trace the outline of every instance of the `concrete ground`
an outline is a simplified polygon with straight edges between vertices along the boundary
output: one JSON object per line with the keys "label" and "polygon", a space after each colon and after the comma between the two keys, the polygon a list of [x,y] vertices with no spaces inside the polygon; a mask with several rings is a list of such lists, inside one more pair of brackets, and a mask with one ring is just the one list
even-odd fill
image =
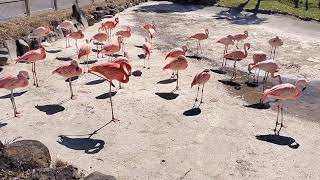
{"label": "concrete ground", "polygon": [[[318,163],[320,159],[319,138],[319,91],[316,86],[319,78],[318,55],[320,42],[318,29],[320,24],[307,23],[286,17],[259,15],[255,17],[245,14],[231,15],[223,9],[212,7],[172,5],[166,2],[150,2],[126,10],[119,14],[120,26],[116,29],[122,29],[127,25],[132,27],[134,35],[126,42],[133,70],[142,70],[142,76],[132,76],[128,84],[124,84],[124,89],[115,89],[113,98],[116,117],[122,121],[109,124],[89,138],[89,134],[103,126],[112,119],[108,94],[108,85],[92,74],[85,74],[73,82],[77,98],[69,101],[69,88],[64,79],[56,75],[51,75],[51,71],[60,66],[69,63],[67,58],[75,58],[76,47],[64,49],[64,41],[60,40],[46,49],[50,51],[46,60],[37,64],[40,89],[31,85],[27,88],[16,91],[16,103],[23,116],[19,118],[12,118],[11,104],[6,91],[1,89],[0,135],[2,142],[20,136],[24,139],[36,139],[47,145],[54,159],[62,159],[81,168],[85,174],[98,170],[106,174],[114,175],[118,179],[252,179],[320,179]],[[272,135],[276,118],[275,105],[271,100],[269,109],[256,109],[262,87],[250,88],[244,83],[250,78],[244,69],[251,60],[251,52],[258,50],[269,51],[267,40],[278,34],[284,41],[284,46],[279,49],[276,60],[281,66],[279,73],[286,77],[284,81],[292,81],[300,75],[311,81],[301,101],[286,103],[284,121],[288,127],[282,130],[280,137]],[[231,34],[243,32],[249,30],[248,42],[252,45],[248,58],[239,64],[240,72],[236,88],[219,82],[227,79],[231,76],[212,73],[211,79],[206,85],[204,91],[204,103],[198,108],[192,109],[197,88],[190,88],[191,81],[196,73],[204,68],[217,69],[221,61],[223,47],[215,43],[218,38]],[[202,59],[189,58],[189,67],[180,73],[180,90],[170,93],[175,87],[175,80],[169,80],[171,72],[162,70],[165,52],[170,49],[187,43],[187,37],[194,32],[203,31],[206,27],[210,30],[210,38],[202,43],[203,51]],[[141,26],[153,20],[157,23],[157,33],[151,58],[151,69],[143,69],[143,60],[138,57],[144,52],[138,47],[143,44],[145,34]],[[16,64],[12,63],[3,70],[2,74],[9,72],[15,74],[22,69],[31,70],[31,64]],[[85,30],[87,39],[97,32],[99,23]],[[89,58],[97,64],[107,61],[92,54]],[[190,41],[188,56],[195,54],[195,43]],[[300,24],[308,30],[301,29]],[[63,49],[55,53],[56,49]]]}

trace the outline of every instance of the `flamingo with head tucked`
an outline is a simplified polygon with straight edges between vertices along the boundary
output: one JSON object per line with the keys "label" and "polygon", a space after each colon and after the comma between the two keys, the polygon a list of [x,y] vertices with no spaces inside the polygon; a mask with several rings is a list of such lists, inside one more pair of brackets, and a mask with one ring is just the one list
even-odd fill
{"label": "flamingo with head tucked", "polygon": [[196,75],[193,80],[191,84],[191,88],[196,85],[198,85],[197,95],[195,99],[195,102],[193,107],[195,106],[197,101],[198,101],[198,96],[200,87],[202,84],[202,93],[201,97],[200,104],[203,103],[203,92],[205,83],[209,80],[211,76],[210,74],[210,70],[209,69],[205,69],[203,70],[196,74]]}
{"label": "flamingo with head tucked", "polygon": [[[183,47],[178,47],[171,50],[166,54],[165,60],[170,59],[176,58],[177,57],[181,55],[184,55],[184,57],[187,51],[187,46],[185,45],[181,46]],[[175,75],[173,71],[171,78],[174,78]]]}
{"label": "flamingo with head tucked", "polygon": [[[83,34],[82,30],[78,30],[80,31],[72,32],[66,36],[68,37],[66,38],[70,38],[75,40],[75,44],[78,50],[78,44],[77,43],[79,39],[83,39],[84,38],[84,34]],[[69,46],[70,48],[70,43]]]}
{"label": "flamingo with head tucked", "polygon": [[244,33],[237,34],[233,36],[234,41],[236,41],[236,46],[238,49],[238,45],[239,41],[242,41],[248,38],[248,31],[244,31]]}
{"label": "flamingo with head tucked", "polygon": [[[232,35],[228,35],[227,37],[224,37],[218,40],[217,43],[223,44],[225,47],[223,54],[224,55],[227,53],[228,49],[228,48],[230,45],[234,45],[234,39]],[[225,57],[224,59],[223,57],[222,67],[221,65],[222,69],[226,66],[226,64]]]}
{"label": "flamingo with head tucked", "polygon": [[[266,52],[265,54],[263,51],[255,51],[251,54],[253,54],[252,56],[253,62],[248,65],[248,69],[249,73],[251,71],[249,70],[251,66],[255,65],[260,62],[265,61],[267,58]],[[256,82],[258,82],[259,79],[260,69],[258,69],[258,73],[257,76],[255,71],[254,77],[255,75],[257,78]]]}
{"label": "flamingo with head tucked", "polygon": [[118,36],[117,38],[117,42],[112,43],[104,45],[101,50],[98,51],[98,54],[104,54],[109,55],[109,60],[111,61],[113,55],[116,53],[120,52],[121,50],[123,40],[122,36]]}
{"label": "flamingo with head tucked", "polygon": [[105,43],[108,39],[108,37],[107,33],[103,32],[99,32],[93,36],[90,40],[91,41],[89,42],[94,41],[98,42],[96,48],[97,46],[97,58],[98,56],[98,50],[99,52],[98,43],[102,44],[101,45],[101,49],[102,48],[104,41]]}
{"label": "flamingo with head tucked", "polygon": [[[77,29],[74,25],[72,21],[66,20],[62,22],[56,27],[59,28],[65,31],[69,34],[72,32],[78,31],[77,30]],[[70,46],[67,45],[69,44],[69,40],[66,34],[66,48]]]}
{"label": "flamingo with head tucked", "polygon": [[90,45],[88,40],[86,38],[86,44],[82,45],[78,53],[78,58],[79,60],[83,57],[85,56],[86,58],[85,65],[86,63],[89,71],[89,56],[92,51],[92,49],[91,45]]}
{"label": "flamingo with head tucked", "polygon": [[[129,76],[131,76],[132,72],[132,68],[129,62],[128,56],[127,52],[124,52],[124,56],[120,56],[116,58],[116,59],[112,61],[112,63],[116,63],[121,64],[123,62],[128,63],[124,65],[126,65],[126,68],[128,72]],[[122,89],[121,84],[121,82],[119,82],[119,89]]]}
{"label": "flamingo with head tucked", "polygon": [[145,65],[146,58],[147,58],[148,64],[148,69],[150,69],[150,64],[151,48],[151,44],[149,43],[147,38],[145,38],[145,41],[143,45],[144,55],[144,64],[143,68],[147,67]]}
{"label": "flamingo with head tucked", "polygon": [[36,50],[31,50],[27,52],[22,56],[15,60],[17,62],[15,63],[22,62],[27,62],[32,63],[32,71],[33,75],[34,83],[35,86],[39,87],[37,78],[36,69],[36,62],[42,60],[44,60],[46,57],[46,51],[44,47],[42,46],[40,46],[40,48]]}
{"label": "flamingo with head tucked", "polygon": [[184,70],[188,67],[188,63],[187,58],[183,55],[181,55],[172,60],[163,67],[163,70],[169,69],[175,71],[177,71],[176,76],[177,76],[177,80],[176,89],[175,87],[174,91],[179,89],[179,77],[178,72],[182,70]]}
{"label": "flamingo with head tucked", "polygon": [[13,91],[14,89],[18,88],[22,88],[28,86],[29,82],[28,83],[29,75],[27,71],[20,71],[18,75],[15,77],[10,75],[2,77],[0,77],[0,88],[4,88],[5,89],[10,90],[11,94],[10,99],[13,107],[14,113],[14,117],[18,117],[18,114],[20,114],[17,110],[17,109],[14,98]]}
{"label": "flamingo with head tucked", "polygon": [[[269,89],[267,89],[263,92],[262,97],[260,101],[262,103],[268,97],[270,97],[276,99],[278,104],[277,107],[278,110],[277,115],[277,119],[274,131],[276,135],[279,135],[280,131],[281,131],[282,127],[285,127],[283,123],[283,106],[282,101],[285,100],[296,100],[302,96],[302,93],[305,89],[307,85],[307,81],[304,79],[298,79],[295,85],[289,84],[289,83],[277,85]],[[281,111],[281,121],[279,130],[277,132],[277,128],[279,124],[279,114]]]}
{"label": "flamingo with head tucked", "polygon": [[48,27],[46,26],[42,26],[40,27],[39,27],[35,29],[32,30],[32,32],[29,37],[32,38],[36,38],[41,45],[42,38],[46,37],[51,31],[52,30]]}
{"label": "flamingo with head tucked", "polygon": [[127,25],[126,30],[121,30],[117,32],[116,33],[117,36],[119,36],[119,35],[123,37],[123,46],[122,51],[125,52],[125,43],[124,39],[126,38],[130,38],[132,34],[131,33],[131,28],[128,26]]}

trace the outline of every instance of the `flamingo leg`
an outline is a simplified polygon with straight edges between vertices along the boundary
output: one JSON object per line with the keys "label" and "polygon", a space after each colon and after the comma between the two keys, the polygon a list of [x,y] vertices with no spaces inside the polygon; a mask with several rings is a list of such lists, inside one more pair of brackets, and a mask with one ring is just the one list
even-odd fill
{"label": "flamingo leg", "polygon": [[272,58],[273,47],[271,46],[270,58]]}
{"label": "flamingo leg", "polygon": [[75,40],[76,42],[75,43],[77,50],[79,49],[77,43],[77,39]]}
{"label": "flamingo leg", "polygon": [[178,85],[179,85],[178,81],[179,83],[179,79],[178,70],[176,75],[177,77],[176,91],[177,90],[179,89]]}
{"label": "flamingo leg", "polygon": [[89,56],[87,54],[87,58],[86,62],[88,70],[88,72],[90,68],[89,65]]}
{"label": "flamingo leg", "polygon": [[236,72],[237,74],[236,69],[236,62],[238,61],[234,61],[233,76],[232,74],[231,80],[234,79],[236,79]]}
{"label": "flamingo leg", "polygon": [[193,108],[195,107],[197,100],[198,102],[198,97],[200,86],[198,86],[197,93],[194,103]]}
{"label": "flamingo leg", "polygon": [[32,63],[32,71],[34,84],[32,85],[36,86],[35,78],[35,74],[34,71],[35,73],[34,67],[34,63]]}
{"label": "flamingo leg", "polygon": [[119,89],[122,89],[121,82],[119,82]]}
{"label": "flamingo leg", "polygon": [[236,46],[237,49],[239,49],[238,46],[239,41],[237,41]]}
{"label": "flamingo leg", "polygon": [[34,76],[35,74],[34,78],[35,76],[36,87],[39,87],[38,82],[36,71],[36,64],[34,63],[33,62],[34,66]]}
{"label": "flamingo leg", "polygon": [[282,102],[280,107],[281,113],[281,118],[280,129],[278,131],[278,135],[279,135],[282,128],[283,127],[285,127],[283,123],[283,105]]}
{"label": "flamingo leg", "polygon": [[196,55],[198,56],[199,54],[198,49],[199,51],[199,40],[197,43],[197,51]]}
{"label": "flamingo leg", "polygon": [[273,59],[274,61],[275,57],[276,48],[275,46],[273,53]]}
{"label": "flamingo leg", "polygon": [[144,61],[143,69],[144,67],[145,69],[145,63],[147,54],[145,54]]}
{"label": "flamingo leg", "polygon": [[120,120],[114,118],[113,106],[112,97],[111,85],[111,81],[108,83],[110,84],[109,87],[109,95],[111,107],[112,115],[112,121],[115,121],[113,122],[118,121]]}
{"label": "flamingo leg", "polygon": [[203,54],[203,51],[202,50],[200,40],[199,42],[199,46],[201,54]]}
{"label": "flamingo leg", "polygon": [[200,104],[203,103],[203,93],[204,89],[204,85],[203,83],[202,90],[201,99]]}
{"label": "flamingo leg", "polygon": [[71,99],[73,99],[74,96],[72,87],[72,83],[71,79],[73,78],[69,78],[69,86],[71,95]]}
{"label": "flamingo leg", "polygon": [[11,95],[10,100],[11,100],[14,112],[14,117],[19,117],[16,115],[20,113],[17,112],[17,109],[15,103],[13,94],[13,90],[11,90]]}
{"label": "flamingo leg", "polygon": [[279,101],[278,99],[277,108],[277,118],[274,130],[275,135],[277,135],[277,127],[279,123],[278,121],[279,119],[280,105]]}
{"label": "flamingo leg", "polygon": [[266,75],[264,79],[263,88],[263,92],[265,90],[266,86],[269,73],[270,72],[266,72]]}
{"label": "flamingo leg", "polygon": [[150,69],[150,58],[151,54],[148,54],[148,69]]}
{"label": "flamingo leg", "polygon": [[258,73],[256,77],[257,78],[256,81],[258,84],[259,80],[260,69],[258,69]]}

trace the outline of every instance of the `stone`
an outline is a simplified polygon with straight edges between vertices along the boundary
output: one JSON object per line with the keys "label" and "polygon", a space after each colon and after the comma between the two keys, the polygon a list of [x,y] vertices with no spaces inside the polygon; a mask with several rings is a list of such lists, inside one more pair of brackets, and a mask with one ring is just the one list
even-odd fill
{"label": "stone", "polygon": [[9,55],[10,54],[0,54],[0,66],[3,66],[7,64],[8,63]]}
{"label": "stone", "polygon": [[4,145],[0,140],[0,150],[1,152],[4,148]]}
{"label": "stone", "polygon": [[85,28],[89,27],[88,26],[88,23],[84,13],[83,12],[79,7],[78,5],[74,4],[72,7],[72,17],[75,17],[79,23],[80,22],[84,27]]}
{"label": "stone", "polygon": [[94,14],[96,14],[97,18],[100,19],[104,17],[105,15],[105,10],[100,10],[102,11],[95,11]]}
{"label": "stone", "polygon": [[133,72],[132,71],[132,75],[138,77],[142,75],[142,71],[141,70],[137,70]]}
{"label": "stone", "polygon": [[95,18],[93,18],[95,17],[91,15],[87,15],[86,18],[87,18],[88,26],[93,26],[96,22]]}
{"label": "stone", "polygon": [[38,141],[34,140],[20,140],[22,141],[17,141],[13,143],[6,146],[4,151],[7,158],[11,159],[19,164],[20,168],[24,170],[34,169],[39,168],[47,168],[50,166],[51,162],[51,157],[48,149],[45,145]]}
{"label": "stone", "polygon": [[11,60],[15,60],[17,57],[17,48],[16,41],[14,40],[6,40],[5,42],[5,46],[7,47],[10,57]]}
{"label": "stone", "polygon": [[115,177],[110,175],[106,175],[97,171],[94,172],[90,174],[86,177],[85,176],[84,180],[116,180],[116,179]]}
{"label": "stone", "polygon": [[31,42],[30,46],[30,50],[32,50],[39,49],[41,44],[40,43],[37,39],[32,39]]}
{"label": "stone", "polygon": [[105,7],[99,6],[97,8],[96,6],[96,11],[101,11],[105,9]]}
{"label": "stone", "polygon": [[32,179],[43,180],[77,180],[81,178],[80,173],[79,175],[78,170],[77,168],[70,165],[65,167],[51,168],[44,168],[32,170],[27,171],[25,174],[26,177],[32,177]]}
{"label": "stone", "polygon": [[27,42],[23,39],[18,39],[16,42],[17,50],[17,54],[18,56],[22,56],[24,54],[28,51],[30,50],[30,48]]}
{"label": "stone", "polygon": [[125,10],[125,7],[123,6],[118,6],[118,8],[117,8],[119,12],[121,12]]}
{"label": "stone", "polygon": [[103,10],[105,15],[111,15],[111,11],[110,13],[111,9],[110,8],[106,8]]}
{"label": "stone", "polygon": [[118,12],[119,14],[119,10],[115,9],[110,9],[110,15],[114,15],[113,16],[117,14]]}

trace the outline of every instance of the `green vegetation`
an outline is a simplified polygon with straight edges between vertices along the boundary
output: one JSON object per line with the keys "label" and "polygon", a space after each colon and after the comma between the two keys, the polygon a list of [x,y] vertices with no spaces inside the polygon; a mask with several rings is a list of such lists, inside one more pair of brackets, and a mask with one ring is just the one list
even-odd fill
{"label": "green vegetation", "polygon": [[[228,7],[234,7],[246,9],[251,10],[259,9],[260,10],[270,10],[278,12],[285,12],[293,15],[310,18],[316,19],[320,20],[320,0],[220,0],[218,4]],[[306,5],[307,2],[307,7]]]}

